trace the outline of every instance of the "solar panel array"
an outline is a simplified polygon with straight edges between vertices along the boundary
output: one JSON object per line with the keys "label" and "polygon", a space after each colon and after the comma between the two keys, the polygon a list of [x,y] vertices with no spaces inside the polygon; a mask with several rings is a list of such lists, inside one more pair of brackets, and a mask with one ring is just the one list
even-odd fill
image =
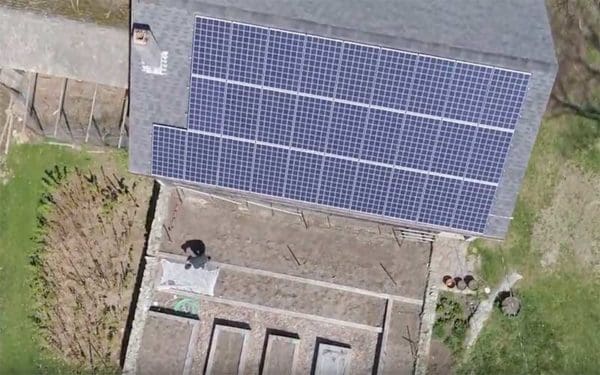
{"label": "solar panel array", "polygon": [[153,141],[153,174],[173,178],[360,212],[368,214],[481,233],[485,227],[528,84],[529,74],[429,56],[197,16],[194,40],[187,130],[155,125]]}

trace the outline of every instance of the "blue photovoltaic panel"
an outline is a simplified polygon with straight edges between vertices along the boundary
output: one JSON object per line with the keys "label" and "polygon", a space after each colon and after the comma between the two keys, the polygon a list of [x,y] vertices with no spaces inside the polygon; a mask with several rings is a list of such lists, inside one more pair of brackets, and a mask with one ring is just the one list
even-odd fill
{"label": "blue photovoltaic panel", "polygon": [[305,42],[304,55],[300,85],[300,92],[329,97],[333,97],[335,93],[340,57],[343,46],[342,42],[331,40],[308,36]]}
{"label": "blue photovoltaic panel", "polygon": [[512,129],[516,126],[530,76],[520,73],[497,69],[494,72],[487,91],[487,95],[485,105],[483,109],[483,115],[481,119],[481,123],[489,125]]}
{"label": "blue photovoltaic panel", "polygon": [[258,193],[274,196],[283,196],[285,191],[285,177],[287,168],[288,156],[290,151],[286,149],[277,148],[261,145],[257,145],[255,150],[254,163],[254,172],[252,186],[252,191]]}
{"label": "blue photovoltaic panel", "polygon": [[482,116],[482,109],[485,102],[488,88],[493,72],[492,68],[475,65],[458,63],[455,68],[449,87],[448,97],[446,98],[445,117],[472,122],[477,122]]}
{"label": "blue photovoltaic panel", "polygon": [[395,164],[400,135],[402,131],[403,115],[395,112],[371,109],[364,136],[360,159],[391,164]]}
{"label": "blue photovoltaic panel", "polygon": [[294,126],[294,129],[291,142],[291,146],[321,152],[325,151],[327,143],[327,135],[330,124],[332,108],[332,102],[308,97],[299,97],[295,118],[297,126]]}
{"label": "blue photovoltaic panel", "polygon": [[267,49],[265,66],[264,85],[272,87],[296,91],[299,85],[302,64],[304,47],[305,36],[300,34],[290,33],[275,30],[271,30]]}
{"label": "blue photovoltaic panel", "polygon": [[380,215],[384,214],[385,203],[392,172],[391,168],[360,163],[358,166],[357,178],[351,207],[353,210]]}
{"label": "blue photovoltaic panel", "polygon": [[240,190],[250,190],[251,186],[253,158],[254,150],[254,144],[250,143],[236,141],[228,139],[222,139],[221,144],[221,148],[218,167],[219,171],[219,177],[218,181],[219,185]]}
{"label": "blue photovoltaic panel", "polygon": [[282,145],[289,145],[292,135],[294,127],[294,121],[297,96],[279,92],[263,91],[258,124],[257,140]]}
{"label": "blue photovoltaic panel", "polygon": [[385,216],[394,217],[415,221],[417,220],[418,210],[425,185],[427,176],[423,174],[414,172],[399,170],[394,170],[386,199]]}
{"label": "blue photovoltaic panel", "polygon": [[187,137],[185,172],[185,179],[192,182],[215,185],[217,182],[218,169],[214,167],[218,165],[219,157],[219,147],[222,140],[218,137],[206,136],[190,132]]}
{"label": "blue photovoltaic panel", "polygon": [[154,126],[152,170],[156,175],[357,211],[363,213],[480,233],[484,230],[528,85],[529,74],[457,61],[274,29],[197,17],[193,48],[187,135],[181,130]]}
{"label": "blue photovoltaic panel", "polygon": [[350,208],[352,200],[353,184],[355,180],[356,170],[358,163],[344,159],[325,158],[324,164],[322,168],[324,172],[321,181],[318,203],[341,208]]}
{"label": "blue photovoltaic panel", "polygon": [[308,202],[316,202],[319,191],[319,183],[323,161],[323,156],[294,151],[290,151],[287,178],[285,184],[285,197]]}
{"label": "blue photovoltaic panel", "polygon": [[406,115],[403,124],[398,147],[396,163],[401,166],[424,170],[428,170],[433,150],[432,146],[434,143],[440,127],[440,120]]}
{"label": "blue photovoltaic panel", "polygon": [[448,227],[452,226],[452,222],[453,214],[460,189],[461,184],[461,180],[450,179],[432,175],[428,177],[423,194],[419,215],[419,220],[425,222]]}
{"label": "blue photovoltaic panel", "polygon": [[257,84],[261,84],[264,76],[265,58],[265,52],[267,44],[268,34],[268,29],[239,24],[234,23],[232,27],[228,71],[228,80]]}
{"label": "blue photovoltaic panel", "polygon": [[412,77],[414,73],[418,56],[414,54],[400,53],[382,48],[378,63],[374,85],[372,104],[388,108],[403,110],[407,108],[409,99]]}
{"label": "blue photovoltaic panel", "polygon": [[152,144],[152,174],[155,175],[178,179],[184,179],[185,149],[187,132],[184,129],[154,125],[153,129]]}
{"label": "blue photovoltaic panel", "polygon": [[358,158],[360,155],[362,141],[365,130],[365,125],[367,117],[368,109],[364,107],[335,102],[333,105],[332,119],[329,125],[327,151],[329,153]]}
{"label": "blue photovoltaic panel", "polygon": [[409,99],[407,109],[414,112],[438,116],[443,115],[450,84],[454,70],[455,62],[421,55],[417,60],[415,70],[412,77]]}
{"label": "blue photovoltaic panel", "polygon": [[192,69],[192,73],[221,78],[226,78],[227,74],[230,34],[231,36],[231,23],[217,20],[201,18],[197,18],[194,39]]}
{"label": "blue photovoltaic panel", "polygon": [[495,186],[484,185],[471,182],[465,181],[461,189],[454,214],[453,226],[459,229],[475,232],[484,232],[487,221],[487,214],[491,208],[496,190]]}
{"label": "blue photovoltaic panel", "polygon": [[260,90],[252,87],[233,85],[228,85],[227,89],[225,106],[223,130],[223,134],[243,138],[254,139],[256,132],[259,112],[260,98],[261,93]]}
{"label": "blue photovoltaic panel", "polygon": [[473,145],[471,148],[471,153],[465,174],[466,177],[479,180],[487,181],[498,182],[501,176],[503,167],[513,134],[489,129],[477,128],[474,137]]}
{"label": "blue photovoltaic panel", "polygon": [[458,176],[463,176],[469,161],[473,140],[477,131],[477,127],[443,121],[440,127],[431,161],[431,171]]}
{"label": "blue photovoltaic panel", "polygon": [[373,79],[378,59],[379,52],[379,48],[349,43],[345,43],[340,61],[336,92],[336,98],[363,103],[369,103],[372,95]]}
{"label": "blue photovoltaic panel", "polygon": [[190,109],[188,117],[188,129],[200,130],[220,134],[223,123],[223,111],[226,87],[225,83],[216,81],[202,80],[192,76],[190,91]]}

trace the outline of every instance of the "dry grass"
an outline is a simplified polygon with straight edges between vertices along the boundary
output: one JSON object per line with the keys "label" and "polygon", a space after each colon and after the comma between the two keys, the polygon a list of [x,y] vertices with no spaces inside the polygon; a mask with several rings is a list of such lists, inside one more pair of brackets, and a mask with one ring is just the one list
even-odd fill
{"label": "dry grass", "polygon": [[150,196],[150,186],[133,177],[125,178],[103,168],[83,172],[77,168],[71,169],[56,167],[47,171],[43,180],[49,191],[42,199],[42,214],[38,217],[40,250],[31,258],[38,271],[37,294],[43,298],[35,318],[45,334],[46,342],[54,352],[60,353],[68,363],[94,370],[117,367],[124,324],[131,300],[133,281],[144,241],[144,226],[147,206],[136,198]]}

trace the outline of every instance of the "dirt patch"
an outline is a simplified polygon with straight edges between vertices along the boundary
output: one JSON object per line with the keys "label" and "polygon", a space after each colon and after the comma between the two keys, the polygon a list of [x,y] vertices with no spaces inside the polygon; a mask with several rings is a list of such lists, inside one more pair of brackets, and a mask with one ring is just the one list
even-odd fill
{"label": "dirt patch", "polygon": [[137,177],[122,177],[113,160],[103,161],[104,166],[90,171],[70,170],[57,166],[47,172],[43,179],[50,192],[42,198],[42,213],[39,218],[41,248],[33,257],[32,262],[38,269],[37,292],[44,299],[35,316],[50,348],[70,363],[91,369],[114,368],[118,366],[121,342],[132,294],[137,267],[144,244],[145,224],[151,187],[150,182]]}
{"label": "dirt patch", "polygon": [[449,375],[454,374],[453,368],[454,364],[453,356],[451,351],[447,348],[445,344],[438,340],[435,339],[431,341],[430,355],[429,360],[428,374],[433,375]]}
{"label": "dirt patch", "polygon": [[284,213],[253,205],[237,204],[185,190],[181,200],[174,189],[164,219],[160,251],[183,255],[182,244],[189,240],[201,240],[206,248],[206,254],[218,262],[290,275],[348,286],[381,293],[387,293],[417,299],[423,296],[431,244],[406,241],[398,242],[391,232],[379,233],[376,226],[356,220],[339,221],[336,216],[331,216],[329,227],[326,215],[321,215],[323,226],[316,223],[319,214],[306,212],[304,222],[301,215]]}
{"label": "dirt patch", "polygon": [[592,266],[596,272],[600,272],[600,177],[587,174],[572,165],[565,165],[561,170],[562,179],[557,186],[551,206],[542,211],[533,231],[532,242],[533,248],[541,254],[541,262],[544,267],[552,267],[560,261],[561,257],[570,256],[583,266]]}

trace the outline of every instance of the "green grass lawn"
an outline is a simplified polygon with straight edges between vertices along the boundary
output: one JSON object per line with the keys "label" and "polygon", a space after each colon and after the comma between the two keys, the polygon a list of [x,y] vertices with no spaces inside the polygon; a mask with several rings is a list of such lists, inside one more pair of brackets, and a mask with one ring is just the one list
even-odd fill
{"label": "green grass lawn", "polygon": [[35,246],[33,238],[36,228],[36,216],[40,197],[44,190],[42,179],[45,170],[56,166],[86,166],[91,160],[86,152],[75,152],[70,149],[46,145],[19,145],[12,148],[7,161],[7,166],[12,177],[6,185],[0,185],[0,370],[0,374],[27,374],[60,372],[54,363],[43,354],[36,329],[29,316],[35,304],[35,297],[30,288],[31,269],[29,265],[29,257]]}
{"label": "green grass lawn", "polygon": [[538,137],[514,214],[514,218],[507,239],[501,243],[478,241],[474,244],[482,258],[481,276],[494,285],[510,270],[516,270],[525,277],[517,286],[517,291],[523,302],[521,313],[516,318],[508,318],[495,311],[475,346],[459,366],[458,373],[471,374],[518,374],[541,373],[564,374],[597,374],[600,370],[600,334],[600,279],[585,265],[577,262],[569,255],[569,249],[564,249],[566,255],[553,270],[544,269],[540,263],[541,255],[532,248],[532,232],[542,210],[551,204],[555,188],[560,180],[562,167],[570,162],[585,173],[600,174],[600,123],[568,116],[545,121]]}

